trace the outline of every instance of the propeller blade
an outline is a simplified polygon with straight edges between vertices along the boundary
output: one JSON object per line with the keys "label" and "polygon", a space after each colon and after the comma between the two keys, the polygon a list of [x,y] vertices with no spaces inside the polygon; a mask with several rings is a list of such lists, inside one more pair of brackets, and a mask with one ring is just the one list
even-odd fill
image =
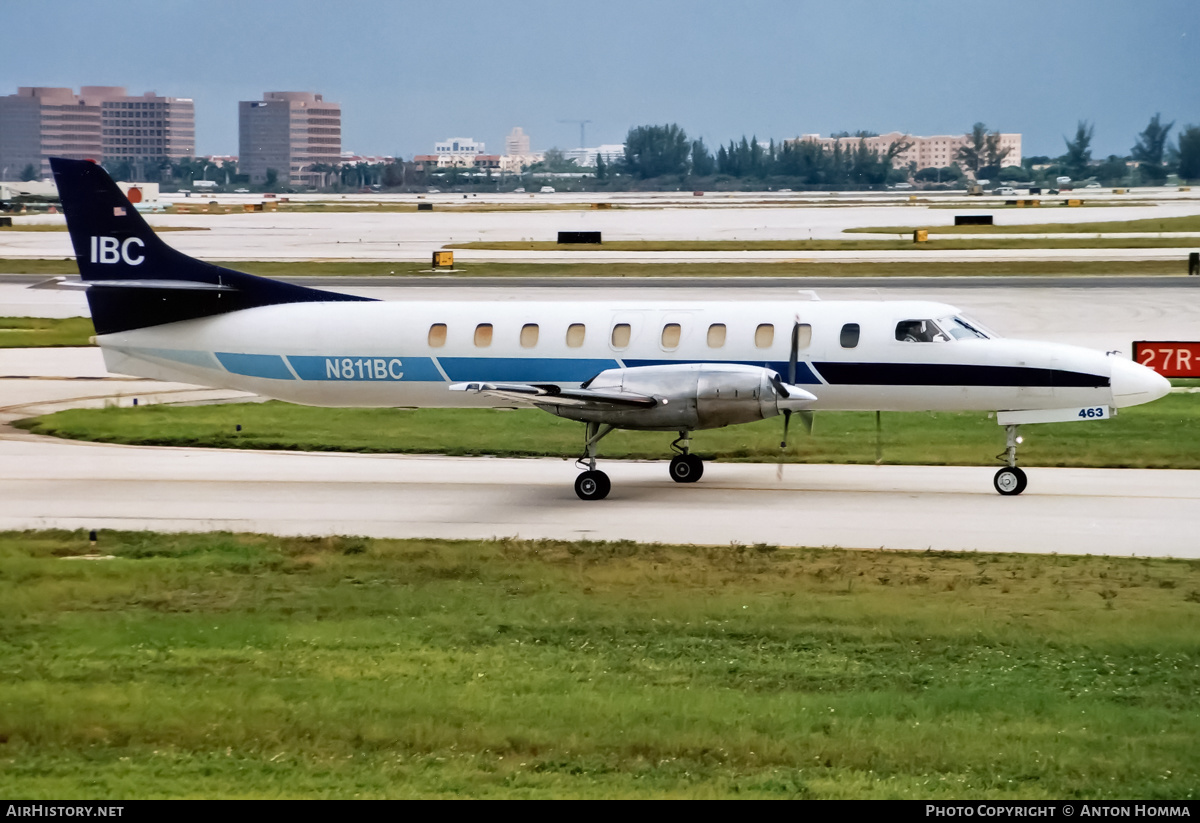
{"label": "propeller blade", "polygon": [[788,382],[789,385],[795,385],[798,355],[799,329],[800,327],[799,318],[797,317],[792,329],[790,351]]}
{"label": "propeller blade", "polygon": [[802,424],[805,429],[807,434],[811,435],[814,423],[814,412],[807,410],[800,410],[798,413]]}

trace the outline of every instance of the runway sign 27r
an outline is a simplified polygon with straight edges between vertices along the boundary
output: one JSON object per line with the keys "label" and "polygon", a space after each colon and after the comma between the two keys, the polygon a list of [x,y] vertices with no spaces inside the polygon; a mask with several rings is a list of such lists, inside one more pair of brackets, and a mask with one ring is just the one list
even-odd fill
{"label": "runway sign 27r", "polygon": [[1133,353],[1135,361],[1152,369],[1164,377],[1200,377],[1200,342],[1171,342],[1135,341],[1133,345]]}

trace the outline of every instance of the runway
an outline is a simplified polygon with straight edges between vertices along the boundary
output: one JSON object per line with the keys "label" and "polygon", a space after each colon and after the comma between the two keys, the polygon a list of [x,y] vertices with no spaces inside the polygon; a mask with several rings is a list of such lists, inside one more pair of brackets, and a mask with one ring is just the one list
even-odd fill
{"label": "runway", "polygon": [[571,490],[576,471],[570,461],[221,451],[66,443],[6,433],[0,437],[0,529],[150,529],[168,531],[230,530],[293,535],[349,534],[379,537],[584,539],[719,545],[836,546],[855,548],[1200,557],[1200,472],[1054,469],[1030,469],[1030,489],[1019,498],[1004,498],[992,491],[990,467],[787,466],[780,482],[772,465],[710,463],[700,483],[684,486],[668,480],[665,462],[607,462],[614,489],[607,500],[585,504]]}

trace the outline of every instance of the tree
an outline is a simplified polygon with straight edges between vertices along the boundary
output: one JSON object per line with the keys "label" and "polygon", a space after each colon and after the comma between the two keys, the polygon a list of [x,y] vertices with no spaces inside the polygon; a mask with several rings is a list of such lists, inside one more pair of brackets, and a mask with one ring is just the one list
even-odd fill
{"label": "tree", "polygon": [[967,136],[968,142],[959,148],[954,159],[972,171],[977,179],[996,176],[1004,160],[1011,151],[1011,148],[1000,148],[1001,137],[999,132],[988,132],[985,123],[977,122]]}
{"label": "tree", "polygon": [[691,161],[693,174],[700,177],[705,177],[710,176],[714,173],[715,167],[714,158],[707,148],[702,138],[700,138],[692,142],[691,149]]}
{"label": "tree", "polygon": [[605,180],[607,177],[608,169],[602,153],[598,152],[596,156],[596,170],[595,174],[597,180]]}
{"label": "tree", "polygon": [[1182,179],[1190,181],[1200,179],[1200,126],[1190,125],[1179,134],[1177,151],[1178,157],[1178,174]]}
{"label": "tree", "polygon": [[1087,175],[1091,157],[1090,144],[1093,136],[1094,126],[1088,125],[1086,121],[1078,121],[1076,136],[1074,140],[1069,140],[1064,135],[1067,151],[1060,159],[1065,171],[1075,179],[1082,179]]}
{"label": "tree", "polygon": [[1095,178],[1103,185],[1117,185],[1125,182],[1129,171],[1125,158],[1110,154],[1107,159],[1093,170]]}
{"label": "tree", "polygon": [[1138,141],[1131,151],[1132,159],[1139,162],[1143,178],[1151,182],[1160,183],[1166,179],[1166,171],[1163,167],[1163,161],[1168,135],[1174,124],[1174,120],[1164,126],[1160,123],[1160,113],[1156,113],[1144,131],[1140,133]]}
{"label": "tree", "polygon": [[387,187],[399,187],[405,185],[405,163],[402,161],[396,161],[386,165],[383,170],[383,185]]}
{"label": "tree", "polygon": [[686,174],[690,146],[685,132],[675,123],[663,126],[640,126],[629,129],[625,144],[625,165],[630,174],[642,179],[646,179],[671,174]]}
{"label": "tree", "polygon": [[38,172],[33,163],[30,163],[24,168],[20,174],[20,180],[23,182],[30,182],[36,180],[38,176]]}
{"label": "tree", "polygon": [[275,168],[267,168],[265,175],[265,184],[267,188],[273,188],[277,185],[279,173]]}

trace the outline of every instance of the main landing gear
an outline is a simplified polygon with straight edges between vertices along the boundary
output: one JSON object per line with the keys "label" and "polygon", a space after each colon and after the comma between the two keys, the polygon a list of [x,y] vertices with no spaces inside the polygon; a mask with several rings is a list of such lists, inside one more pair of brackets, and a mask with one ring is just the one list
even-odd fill
{"label": "main landing gear", "polygon": [[1021,494],[1027,486],[1027,478],[1025,472],[1016,466],[1017,458],[1017,445],[1022,441],[1017,433],[1018,425],[1006,425],[1007,446],[1002,458],[1006,460],[1007,466],[999,470],[994,477],[994,487],[1003,496],[1013,496]]}
{"label": "main landing gear", "polygon": [[690,432],[681,430],[679,438],[672,443],[672,447],[677,453],[670,462],[669,469],[671,479],[678,483],[695,483],[703,476],[703,463],[700,458],[690,453]]}
{"label": "main landing gear", "polygon": [[[586,426],[584,452],[576,463],[584,469],[574,483],[577,496],[583,500],[603,500],[611,491],[611,482],[608,475],[596,468],[596,454],[598,442],[615,428],[611,425],[589,422]],[[703,461],[698,457],[690,453],[690,431],[679,431],[679,438],[672,443],[672,448],[677,452],[670,462],[669,471],[671,478],[677,483],[693,483],[699,480],[703,474]]]}
{"label": "main landing gear", "polygon": [[605,473],[596,469],[596,454],[598,441],[615,429],[612,425],[588,422],[586,426],[584,454],[577,460],[577,465],[586,465],[587,469],[577,477],[574,485],[577,496],[583,500],[600,500],[606,498],[611,488],[611,482]]}

